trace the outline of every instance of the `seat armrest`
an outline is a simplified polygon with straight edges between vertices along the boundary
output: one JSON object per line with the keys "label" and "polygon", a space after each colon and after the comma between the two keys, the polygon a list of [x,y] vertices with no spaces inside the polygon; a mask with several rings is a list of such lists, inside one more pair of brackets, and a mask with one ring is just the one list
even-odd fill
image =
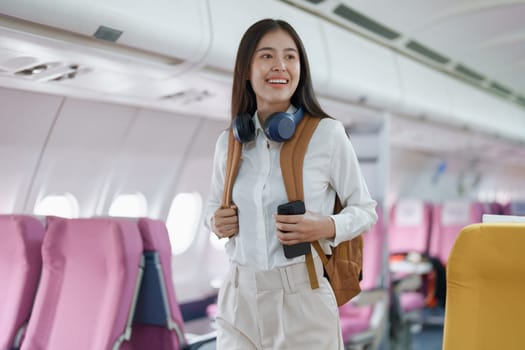
{"label": "seat armrest", "polygon": [[394,288],[394,292],[399,293],[403,291],[414,291],[418,289],[421,285],[422,284],[422,280],[421,275],[408,275],[398,280],[395,280],[393,284]]}
{"label": "seat armrest", "polygon": [[388,296],[388,291],[384,288],[379,287],[377,288],[369,289],[363,291],[355,297],[352,301],[353,304],[360,307],[371,305],[384,300],[387,300]]}
{"label": "seat armrest", "polygon": [[187,342],[186,347],[185,345],[184,350],[195,350],[199,349],[206,344],[216,341],[217,333],[216,331],[213,331],[208,333],[200,335],[192,335],[186,334]]}

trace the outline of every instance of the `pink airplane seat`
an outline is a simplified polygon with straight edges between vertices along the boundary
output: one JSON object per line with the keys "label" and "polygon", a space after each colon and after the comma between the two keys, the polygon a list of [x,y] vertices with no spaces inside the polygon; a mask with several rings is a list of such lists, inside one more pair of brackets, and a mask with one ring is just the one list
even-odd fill
{"label": "pink airplane seat", "polygon": [[423,296],[420,292],[416,291],[406,291],[400,294],[400,303],[403,313],[409,313],[418,310],[425,308],[425,301]]}
{"label": "pink airplane seat", "polygon": [[112,218],[66,219],[55,217],[47,217],[47,228],[42,248],[43,266],[42,275],[33,310],[21,350],[104,350],[119,349],[122,342],[129,338],[133,313],[132,308],[135,302],[141,277],[143,260],[142,255],[143,250],[141,237],[136,222]]}
{"label": "pink airplane seat", "polygon": [[443,265],[446,265],[452,247],[458,235],[462,228],[470,224],[476,223],[480,223],[483,215],[487,209],[482,203],[465,200],[451,200],[443,202],[441,205],[435,205],[434,210],[434,221],[432,229],[432,233],[429,252],[431,256],[439,259]]}
{"label": "pink airplane seat", "polygon": [[344,343],[350,346],[364,346],[372,343],[377,344],[381,340],[382,328],[386,323],[386,319],[388,306],[388,291],[383,285],[382,275],[383,275],[385,241],[383,220],[380,208],[378,206],[378,222],[368,232],[364,234],[363,253],[363,279],[360,283],[362,291],[357,297],[339,308],[340,321]]}
{"label": "pink airplane seat", "polygon": [[504,213],[504,206],[497,202],[486,202],[482,204],[483,206],[483,212],[487,214],[503,215]]}
{"label": "pink airplane seat", "polygon": [[21,215],[0,215],[0,235],[2,242],[0,246],[0,279],[1,283],[0,292],[0,349],[14,349],[19,348],[25,326],[29,319],[39,280],[42,266],[41,247],[44,235],[44,227],[40,221],[32,217]]}
{"label": "pink airplane seat", "polygon": [[432,205],[418,199],[401,199],[391,208],[388,232],[391,276],[393,284],[393,302],[396,311],[404,322],[422,324],[422,311],[425,306],[425,291],[423,287],[423,277],[432,271],[432,265],[427,258],[428,247],[431,229]]}
{"label": "pink airplane seat", "polygon": [[163,221],[145,218],[141,218],[138,222],[139,229],[142,236],[145,258],[145,269],[136,308],[130,343],[124,343],[122,349],[130,349],[181,350],[186,343],[184,332],[183,320],[172,281],[171,255],[171,247],[167,230]]}
{"label": "pink airplane seat", "polygon": [[418,199],[401,199],[390,209],[390,220],[388,228],[389,255],[400,254],[405,254],[411,252],[423,254],[427,253],[427,247],[430,233],[431,217],[431,205]]}
{"label": "pink airplane seat", "polygon": [[218,311],[218,307],[216,303],[212,303],[214,304],[209,304],[206,308],[206,314],[209,319],[213,321],[217,318],[216,317]]}

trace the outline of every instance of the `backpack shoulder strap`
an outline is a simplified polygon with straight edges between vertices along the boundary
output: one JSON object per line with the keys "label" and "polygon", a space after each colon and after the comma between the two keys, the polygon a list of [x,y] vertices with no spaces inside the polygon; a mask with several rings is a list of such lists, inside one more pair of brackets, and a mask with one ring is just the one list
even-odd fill
{"label": "backpack shoulder strap", "polygon": [[[293,137],[282,146],[280,153],[280,163],[283,180],[287,193],[289,201],[300,200],[304,200],[303,177],[303,169],[304,159],[309,142],[321,118],[312,117],[306,114],[300,124],[298,125]],[[305,257],[311,288],[314,289],[319,288],[319,285],[316,274],[312,254],[308,253]],[[326,260],[326,257],[323,253],[321,259]]]}
{"label": "backpack shoulder strap", "polygon": [[280,163],[282,175],[289,201],[298,200],[304,200],[303,177],[303,169],[304,159],[309,142],[321,118],[313,117],[309,115],[305,115],[301,123],[298,125],[293,137],[288,141],[283,144],[280,153]]}
{"label": "backpack shoulder strap", "polygon": [[229,208],[232,203],[232,194],[233,184],[237,175],[239,169],[241,157],[242,148],[242,144],[234,138],[232,129],[230,127],[229,131],[228,142],[228,149],[225,173],[223,194],[221,204],[221,208]]}

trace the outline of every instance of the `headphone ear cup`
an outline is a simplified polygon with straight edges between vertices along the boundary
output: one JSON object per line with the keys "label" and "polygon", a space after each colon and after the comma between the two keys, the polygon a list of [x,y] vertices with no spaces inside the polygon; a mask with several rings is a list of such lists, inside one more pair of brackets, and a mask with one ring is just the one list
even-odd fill
{"label": "headphone ear cup", "polygon": [[270,140],[278,142],[282,142],[287,140],[291,138],[295,131],[295,124],[292,115],[288,113],[284,112],[277,112],[269,116],[266,120],[263,128],[266,135]]}
{"label": "headphone ear cup", "polygon": [[246,113],[235,117],[232,123],[232,129],[235,139],[242,143],[246,143],[252,141],[255,137],[255,126],[253,122],[252,118],[253,117]]}
{"label": "headphone ear cup", "polygon": [[295,113],[280,112],[274,113],[267,118],[264,124],[263,128],[266,135],[270,140],[278,142],[283,142],[288,140],[293,137],[296,127],[301,121],[304,115],[304,112],[302,108],[298,108]]}

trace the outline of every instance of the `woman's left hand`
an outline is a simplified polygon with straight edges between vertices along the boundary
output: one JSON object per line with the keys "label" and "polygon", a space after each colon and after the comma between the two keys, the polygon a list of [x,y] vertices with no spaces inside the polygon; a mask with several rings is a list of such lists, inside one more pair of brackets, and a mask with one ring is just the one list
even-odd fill
{"label": "woman's left hand", "polygon": [[312,213],[308,211],[304,214],[296,215],[281,215],[275,214],[274,217],[276,222],[277,236],[280,241],[283,245],[291,245],[303,242],[313,242],[320,239],[327,239],[335,237],[335,224],[332,218],[329,216]]}

